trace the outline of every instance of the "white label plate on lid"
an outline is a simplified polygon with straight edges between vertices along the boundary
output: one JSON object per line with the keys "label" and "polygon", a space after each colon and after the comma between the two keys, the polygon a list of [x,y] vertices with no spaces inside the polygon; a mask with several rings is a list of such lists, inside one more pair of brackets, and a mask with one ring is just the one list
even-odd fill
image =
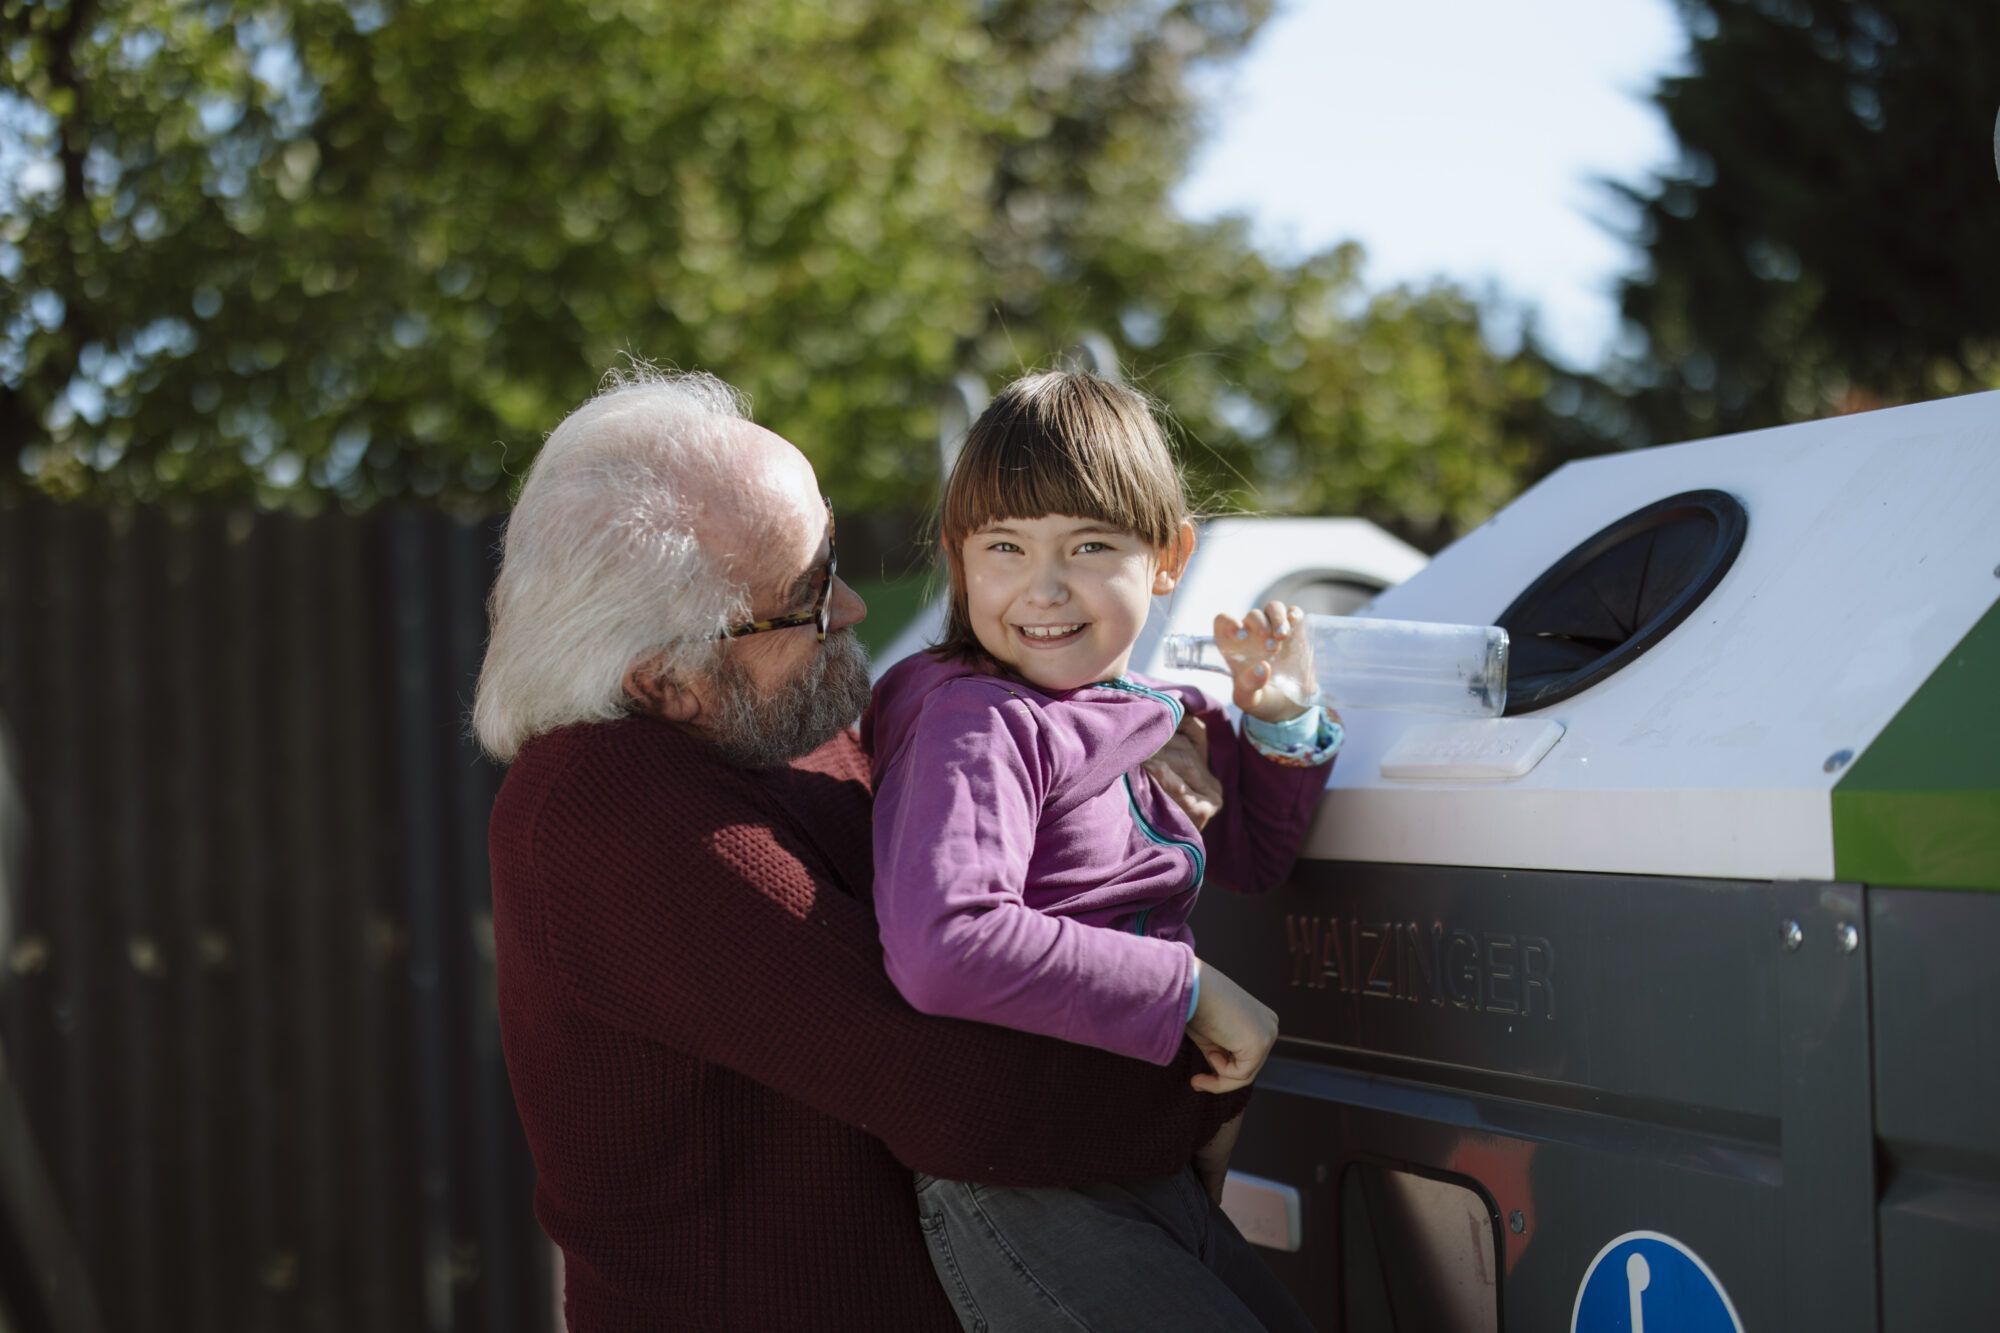
{"label": "white label plate on lid", "polygon": [[1527,774],[1565,733],[1562,724],[1547,719],[1499,718],[1421,724],[1405,731],[1381,759],[1381,776],[1393,779],[1513,779]]}

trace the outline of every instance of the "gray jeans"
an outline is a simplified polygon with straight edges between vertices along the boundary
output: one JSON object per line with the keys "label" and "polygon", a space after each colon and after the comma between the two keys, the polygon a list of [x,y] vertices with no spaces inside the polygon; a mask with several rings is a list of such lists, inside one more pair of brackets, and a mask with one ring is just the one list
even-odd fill
{"label": "gray jeans", "polygon": [[1224,1214],[1211,1203],[1191,1169],[1173,1176],[1071,1189],[987,1187],[916,1175],[920,1220],[935,1269],[967,1333],[1034,1333],[1039,1330],[1151,1333],[1180,1329],[1219,1333],[1311,1332],[1311,1324]]}

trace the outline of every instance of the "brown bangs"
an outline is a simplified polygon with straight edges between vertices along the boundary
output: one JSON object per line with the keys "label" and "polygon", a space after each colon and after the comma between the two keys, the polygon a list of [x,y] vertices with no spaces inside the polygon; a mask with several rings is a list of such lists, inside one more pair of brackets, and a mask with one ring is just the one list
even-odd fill
{"label": "brown bangs", "polygon": [[1092,520],[1135,534],[1156,551],[1171,550],[1190,515],[1183,481],[1148,399],[1125,385],[1080,372],[1046,372],[1016,380],[1001,391],[972,425],[946,484],[940,515],[940,553],[949,572],[950,598],[944,637],[932,651],[949,657],[983,656],[965,614],[965,596],[956,556],[965,539],[999,520],[1063,515]]}

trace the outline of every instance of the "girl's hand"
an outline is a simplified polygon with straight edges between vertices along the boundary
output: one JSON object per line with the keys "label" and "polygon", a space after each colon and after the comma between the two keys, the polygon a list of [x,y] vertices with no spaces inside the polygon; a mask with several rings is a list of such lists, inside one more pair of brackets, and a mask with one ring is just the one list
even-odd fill
{"label": "girl's hand", "polygon": [[1252,1083],[1269,1054],[1278,1033],[1277,1015],[1221,972],[1203,962],[1195,1014],[1187,1025],[1187,1033],[1207,1059],[1213,1073],[1197,1075],[1190,1081],[1196,1090],[1222,1094]]}
{"label": "girl's hand", "polygon": [[1262,608],[1252,609],[1240,622],[1223,613],[1215,616],[1214,639],[1232,669],[1235,705],[1247,714],[1272,723],[1286,722],[1304,713],[1313,699],[1294,697],[1274,682],[1274,675],[1293,691],[1310,696],[1316,693],[1309,639],[1302,631],[1305,615],[1300,607],[1272,601]]}

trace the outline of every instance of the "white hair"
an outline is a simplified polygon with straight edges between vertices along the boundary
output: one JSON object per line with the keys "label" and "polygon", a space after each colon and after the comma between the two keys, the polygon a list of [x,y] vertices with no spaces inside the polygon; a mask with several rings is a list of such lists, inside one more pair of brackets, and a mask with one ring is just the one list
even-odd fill
{"label": "white hair", "polygon": [[729,469],[728,426],[748,416],[743,396],[712,374],[666,372],[643,364],[608,374],[598,395],[574,411],[551,433],[527,474],[502,538],[502,565],[489,601],[489,640],[475,695],[471,724],[483,749],[498,761],[509,762],[529,738],[567,724],[616,719],[629,710],[623,680],[634,663],[663,655],[668,674],[694,674],[712,667],[720,628],[747,613],[748,595],[717,554],[702,550],[693,531],[704,491],[712,497]]}

